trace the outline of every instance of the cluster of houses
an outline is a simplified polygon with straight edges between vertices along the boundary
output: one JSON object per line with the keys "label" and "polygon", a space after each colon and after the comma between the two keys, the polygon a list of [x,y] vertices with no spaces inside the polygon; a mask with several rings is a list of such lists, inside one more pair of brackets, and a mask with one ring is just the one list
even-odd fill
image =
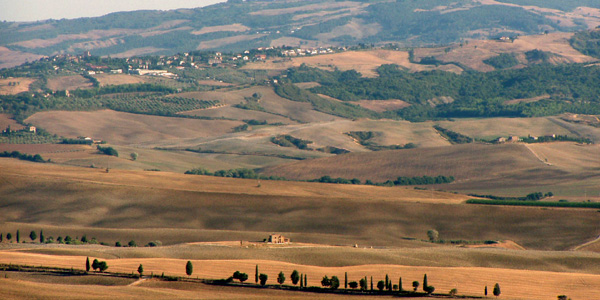
{"label": "cluster of houses", "polygon": [[27,132],[36,133],[37,131],[36,127],[34,126],[25,126],[22,128],[18,130],[16,130],[12,129],[10,125],[8,127],[2,131],[2,134],[8,134],[16,132]]}
{"label": "cluster of houses", "polygon": [[285,50],[280,53],[284,56],[299,56],[312,55],[325,54],[329,54],[334,53],[334,50],[330,48],[325,48],[319,47],[321,48],[301,48],[286,50]]}

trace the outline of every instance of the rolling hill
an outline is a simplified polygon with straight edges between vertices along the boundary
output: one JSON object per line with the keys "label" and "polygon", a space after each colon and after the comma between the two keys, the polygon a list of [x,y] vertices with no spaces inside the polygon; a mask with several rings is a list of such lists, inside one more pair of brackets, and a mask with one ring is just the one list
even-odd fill
{"label": "rolling hill", "polygon": [[[29,224],[23,230],[45,225],[55,226],[48,234],[54,236],[80,232],[83,227],[108,230],[104,232],[95,230],[101,240],[125,239],[134,234],[138,242],[144,244],[157,239],[169,244],[187,241],[199,241],[186,230],[204,230],[216,233],[210,240],[223,235],[223,230],[237,232],[235,240],[256,238],[256,233],[283,232],[299,242],[327,243],[331,240],[347,245],[356,243],[383,246],[397,246],[409,243],[404,237],[425,238],[427,229],[436,228],[445,239],[470,240],[512,240],[525,247],[535,249],[569,249],[594,238],[598,231],[598,214],[593,210],[571,210],[484,206],[458,204],[469,198],[459,194],[399,188],[268,181],[234,179],[155,172],[112,170],[108,174],[104,170],[31,163],[1,158],[2,178],[0,202],[3,208],[2,223],[17,222]],[[124,228],[134,229],[139,231],[117,231]],[[181,233],[173,233],[173,229],[182,229]]]}
{"label": "rolling hill", "polygon": [[241,51],[251,48],[286,45],[291,46],[317,46],[396,43],[403,46],[444,45],[469,39],[494,38],[502,36],[530,35],[545,32],[562,32],[593,28],[600,24],[599,5],[592,1],[566,5],[552,1],[473,1],[469,0],[455,1],[353,1],[313,0],[309,1],[230,1],[202,8],[167,11],[144,11],[115,13],[96,18],[85,18],[70,20],[51,20],[29,23],[4,23],[0,25],[0,46],[6,49],[1,56],[3,67],[17,65],[27,60],[60,53],[78,53],[89,50],[98,55],[110,55],[114,57],[141,56],[151,54],[170,54],[195,50]]}

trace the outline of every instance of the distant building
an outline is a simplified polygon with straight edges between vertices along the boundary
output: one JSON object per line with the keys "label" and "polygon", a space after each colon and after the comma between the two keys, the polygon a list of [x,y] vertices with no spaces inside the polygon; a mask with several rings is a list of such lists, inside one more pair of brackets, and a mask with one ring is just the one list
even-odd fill
{"label": "distant building", "polygon": [[519,142],[520,140],[521,139],[517,136],[511,136],[510,138],[509,136],[508,142]]}
{"label": "distant building", "polygon": [[29,129],[29,133],[30,132],[36,133],[37,130],[35,126],[29,126],[28,131]]}
{"label": "distant building", "polygon": [[504,143],[506,142],[506,138],[504,137],[500,137],[495,141],[498,143]]}
{"label": "distant building", "polygon": [[285,244],[290,243],[290,239],[289,238],[285,238],[284,236],[276,234],[271,234],[268,239],[267,241],[268,243],[281,244]]}

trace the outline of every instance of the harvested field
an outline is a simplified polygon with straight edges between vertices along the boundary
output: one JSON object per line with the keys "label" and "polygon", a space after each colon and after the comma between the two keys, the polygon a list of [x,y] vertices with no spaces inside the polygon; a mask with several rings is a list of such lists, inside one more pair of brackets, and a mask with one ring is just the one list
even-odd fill
{"label": "harvested field", "polygon": [[219,107],[208,109],[203,109],[188,111],[182,114],[188,115],[203,116],[215,118],[224,118],[240,120],[253,120],[266,121],[270,123],[297,124],[297,122],[293,121],[288,118],[281,116],[259,111],[249,110],[242,109],[230,106],[225,106],[223,107]]}
{"label": "harvested field", "polygon": [[235,24],[216,26],[210,26],[204,27],[200,30],[192,31],[191,34],[198,35],[200,35],[208,33],[225,31],[234,32],[243,32],[249,30],[250,28],[243,25],[239,23],[235,23]]}
{"label": "harvested field", "polygon": [[[56,144],[0,144],[0,152],[6,151],[10,152],[14,151],[18,151],[22,153],[33,154],[43,154],[56,153],[73,152],[91,150],[92,147],[87,145]],[[44,158],[46,158],[44,154]]]}
{"label": "harvested field", "polygon": [[0,95],[13,95],[18,94],[22,92],[28,91],[30,84],[34,82],[36,79],[28,78],[7,78],[5,79],[0,79]]}
{"label": "harvested field", "polygon": [[[413,280],[421,281],[424,273],[428,275],[428,282],[444,293],[455,287],[463,294],[483,297],[483,286],[492,287],[497,281],[502,289],[502,296],[511,299],[550,299],[560,294],[564,294],[581,299],[591,299],[600,292],[597,288],[600,284],[600,274],[563,273],[495,268],[463,267],[446,267],[404,266],[383,264],[335,267],[323,267],[264,260],[191,260],[195,266],[202,266],[192,274],[202,278],[212,278],[216,279],[229,277],[236,270],[252,275],[257,264],[260,272],[269,275],[269,283],[274,284],[274,280],[281,270],[287,275],[296,270],[307,275],[308,286],[319,286],[320,278],[326,275],[344,278],[344,272],[348,273],[349,280],[357,280],[366,276],[373,276],[375,281],[382,280],[387,273],[395,282],[401,276],[406,290]],[[133,259],[106,259],[110,271],[117,272],[128,272],[135,271],[140,263],[144,265],[145,272],[151,272],[158,274],[185,276],[185,260],[146,258],[137,258]],[[2,262],[9,260],[15,263],[27,262],[64,267],[72,266],[81,268],[85,260],[84,256],[57,256],[3,252]],[[168,287],[170,283],[148,281],[148,287]],[[536,286],[531,288],[531,282],[537,282]],[[147,283],[143,282],[139,285],[145,287]]]}
{"label": "harvested field", "polygon": [[17,66],[29,61],[38,60],[44,56],[41,55],[33,54],[25,52],[11,50],[5,47],[0,47],[0,68],[9,68]]}
{"label": "harvested field", "polygon": [[[473,69],[480,71],[491,71],[495,69],[491,66],[486,64],[482,61],[502,53],[514,53],[521,54],[533,50],[539,50],[553,53],[558,56],[557,62],[566,63],[584,63],[597,61],[597,59],[584,55],[571,47],[569,40],[574,33],[551,33],[546,35],[521,36],[512,42],[506,42],[495,40],[472,40],[461,47],[457,46],[438,48],[423,48],[415,49],[414,54],[417,61],[424,57],[430,56],[434,56],[442,61],[449,62],[459,62]],[[450,49],[449,53],[444,49]]]}
{"label": "harvested field", "polygon": [[475,119],[466,119],[455,121],[448,121],[434,122],[443,127],[470,137],[489,140],[499,137],[520,136],[519,137],[552,135],[553,134],[574,136],[571,131],[556,123],[550,118],[541,117],[543,118],[497,118]]}
{"label": "harvested field", "polygon": [[202,120],[162,117],[126,113],[107,110],[102,110],[91,112],[81,112],[55,111],[36,113],[25,121],[42,127],[51,132],[66,137],[89,136],[95,139],[100,139],[118,145],[124,145],[159,142],[173,140],[214,136],[219,136],[231,131],[230,129],[243,123],[238,121],[216,120]]}
{"label": "harvested field", "polygon": [[18,123],[13,119],[11,118],[12,116],[8,114],[0,114],[0,131],[4,130],[9,126],[10,126],[12,130],[20,130],[24,128],[24,126]]}
{"label": "harvested field", "polygon": [[266,111],[265,112],[287,117],[292,121],[305,123],[329,121],[336,120],[340,120],[341,118],[313,110],[311,104],[304,102],[298,102],[289,100],[276,95],[272,88],[261,86],[254,86],[249,88],[230,90],[225,89],[216,91],[202,92],[192,92],[179,94],[180,97],[190,97],[202,100],[217,100],[226,105],[232,105],[245,102],[244,97],[249,97],[255,93],[260,93],[262,96],[259,103]]}
{"label": "harvested field", "polygon": [[397,100],[392,99],[388,100],[383,100],[385,101],[377,100],[363,100],[357,101],[357,104],[364,108],[378,112],[383,112],[387,111],[398,110],[410,106],[410,104],[401,100]]}
{"label": "harvested field", "polygon": [[332,2],[313,4],[306,5],[302,6],[294,7],[279,9],[267,9],[254,12],[250,13],[253,15],[274,16],[275,15],[294,13],[300,11],[316,11],[338,9],[342,9],[352,7],[359,7],[364,5],[359,3],[348,1],[342,2]]}
{"label": "harvested field", "polygon": [[[520,196],[539,191],[552,191],[558,199],[567,199],[575,201],[590,200],[599,201],[599,191],[597,186],[600,181],[597,171],[600,166],[597,154],[597,146],[580,146],[573,143],[532,144],[530,148],[522,144],[486,145],[458,145],[450,147],[424,148],[366,153],[353,153],[306,161],[293,162],[288,164],[264,168],[261,172],[266,175],[282,176],[287,178],[302,179],[318,178],[325,175],[334,177],[369,179],[375,182],[381,182],[401,176],[435,176],[440,175],[456,177],[455,183],[439,186],[439,188],[467,193],[488,194],[510,196]],[[529,150],[539,148],[541,152]],[[549,161],[544,161],[547,156]]]}
{"label": "harvested field", "polygon": [[479,178],[487,178],[494,174],[510,173],[519,170],[535,169],[543,165],[522,145],[507,145],[494,146],[488,145],[459,145],[448,147],[424,148],[375,152],[369,153],[352,153],[308,161],[300,161],[285,165],[266,168],[261,171],[265,174],[297,179],[309,179],[329,175],[333,177],[368,179],[378,182],[396,178],[400,176],[435,176],[439,175],[454,176],[458,181]]}
{"label": "harvested field", "polygon": [[[468,240],[512,240],[526,248],[539,249],[568,249],[589,240],[600,232],[600,215],[594,210],[572,210],[450,204],[464,202],[468,197],[458,194],[398,188],[273,181],[261,181],[261,186],[257,188],[257,181],[157,172],[139,172],[116,170],[107,173],[103,170],[63,167],[47,164],[35,164],[12,159],[0,159],[3,180],[0,189],[0,203],[4,212],[0,222],[18,222],[36,224],[83,226],[99,228],[124,228],[153,229],[157,235],[165,228],[179,228],[252,232],[265,232],[298,233],[293,238],[299,242],[327,243],[327,236],[336,235],[339,242],[383,246],[401,245],[405,243],[403,237],[426,238],[426,230],[436,228],[444,238]],[[303,234],[313,234],[303,240]],[[146,244],[148,240],[137,241]]]}
{"label": "harvested field", "polygon": [[110,74],[104,73],[102,74],[98,74],[94,76],[100,83],[100,86],[115,85],[133,84],[144,83],[148,81],[146,77],[136,75],[118,74]]}
{"label": "harvested field", "polygon": [[48,79],[47,87],[52,90],[70,90],[90,88],[92,87],[92,83],[87,79],[80,75],[73,75],[69,76],[64,76],[52,78]]}
{"label": "harvested field", "polygon": [[256,34],[252,35],[240,35],[211,40],[209,41],[202,41],[195,50],[203,50],[216,48],[235,43],[253,40],[266,36],[266,34]]}
{"label": "harvested field", "polygon": [[447,65],[438,67],[426,65],[413,64],[409,62],[408,56],[408,52],[387,50],[374,50],[370,51],[351,51],[332,54],[327,54],[308,57],[297,57],[279,62],[270,61],[258,63],[250,63],[243,67],[245,69],[286,69],[292,67],[298,67],[303,64],[328,70],[332,70],[336,67],[343,71],[354,69],[366,77],[377,77],[375,69],[384,64],[397,64],[412,71],[421,71],[437,69],[460,73],[463,70],[453,65]]}

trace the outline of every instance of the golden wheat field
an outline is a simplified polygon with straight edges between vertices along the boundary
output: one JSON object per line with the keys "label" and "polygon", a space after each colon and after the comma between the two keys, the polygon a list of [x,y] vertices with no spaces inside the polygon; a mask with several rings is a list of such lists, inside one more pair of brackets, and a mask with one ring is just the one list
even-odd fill
{"label": "golden wheat field", "polygon": [[[540,271],[472,267],[436,267],[377,264],[335,267],[323,267],[266,260],[237,260],[191,260],[194,266],[194,275],[201,278],[227,278],[236,270],[253,275],[257,264],[260,272],[268,275],[272,285],[280,270],[287,275],[296,270],[307,275],[308,286],[319,286],[322,276],[336,276],[343,279],[346,271],[349,281],[357,281],[365,276],[369,279],[372,275],[374,282],[381,280],[388,274],[394,284],[402,278],[403,288],[410,289],[410,283],[415,280],[421,282],[425,273],[428,277],[428,283],[436,287],[436,291],[446,292],[455,287],[462,295],[483,296],[483,290],[485,286],[491,287],[498,282],[502,288],[502,299],[550,299],[561,294],[567,294],[575,299],[593,299],[600,291],[600,274],[590,274]],[[146,274],[185,276],[185,259],[148,258],[120,258],[118,259],[101,259],[107,261],[110,271],[123,273],[136,272],[138,265],[142,264]],[[53,266],[68,268],[83,268],[86,256],[57,256],[53,255],[21,253],[12,251],[2,251],[0,262],[5,263]],[[134,286],[143,287],[147,284],[152,285],[150,280]],[[531,282],[536,282],[536,286],[531,286]],[[164,282],[162,287],[169,287]],[[253,288],[248,293],[253,295]],[[285,293],[278,297],[286,297]]]}

